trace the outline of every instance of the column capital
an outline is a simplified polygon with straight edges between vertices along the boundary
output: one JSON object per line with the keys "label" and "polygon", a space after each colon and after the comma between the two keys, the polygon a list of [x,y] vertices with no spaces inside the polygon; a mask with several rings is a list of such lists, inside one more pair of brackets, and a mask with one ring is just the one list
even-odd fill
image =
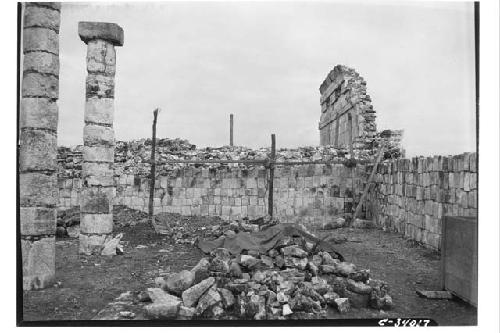
{"label": "column capital", "polygon": [[101,39],[109,42],[116,46],[123,46],[124,38],[124,33],[122,28],[118,25],[114,23],[98,22],[78,22],[78,33],[82,41],[87,44],[90,41],[98,39]]}

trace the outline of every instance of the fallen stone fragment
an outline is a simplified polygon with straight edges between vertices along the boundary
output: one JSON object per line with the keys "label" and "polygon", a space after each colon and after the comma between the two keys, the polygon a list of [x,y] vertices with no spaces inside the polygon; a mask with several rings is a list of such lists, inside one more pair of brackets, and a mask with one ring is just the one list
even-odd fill
{"label": "fallen stone fragment", "polygon": [[209,277],[209,273],[210,261],[206,258],[202,258],[195,267],[192,268],[191,271],[194,275],[194,282],[192,283],[196,284]]}
{"label": "fallen stone fragment", "polygon": [[135,313],[134,313],[130,311],[121,311],[120,313],[119,311],[119,316],[123,318],[131,319],[135,317]]}
{"label": "fallen stone fragment", "polygon": [[188,307],[192,307],[196,305],[201,296],[215,283],[215,280],[212,276],[206,279],[184,291],[182,294],[182,298],[184,305]]}
{"label": "fallen stone fragment", "polygon": [[188,307],[184,305],[181,305],[179,309],[177,319],[184,320],[188,320],[192,318],[196,315],[196,308],[192,307]]}
{"label": "fallen stone fragment", "polygon": [[320,277],[313,277],[311,280],[311,284],[313,289],[321,295],[323,295],[330,291],[331,287],[326,280]]}
{"label": "fallen stone fragment", "polygon": [[159,288],[148,288],[148,293],[153,303],[144,307],[148,316],[154,319],[175,318],[177,315],[181,302],[179,298],[169,294]]}
{"label": "fallen stone fragment", "polygon": [[284,316],[288,316],[294,313],[293,312],[291,309],[289,304],[284,304],[282,310],[283,317]]}
{"label": "fallen stone fragment", "polygon": [[349,274],[348,277],[348,278],[353,280],[356,281],[360,281],[365,283],[369,280],[370,276],[370,270],[358,270],[354,272]]}
{"label": "fallen stone fragment", "polygon": [[327,265],[334,266],[339,263],[340,263],[340,261],[331,257],[331,255],[327,252],[323,252],[321,253],[322,263],[323,265]]}
{"label": "fallen stone fragment", "polygon": [[262,255],[260,257],[262,264],[263,264],[268,268],[272,268],[274,267],[274,263],[272,258],[268,256]]}
{"label": "fallen stone fragment", "polygon": [[216,258],[220,259],[224,261],[229,261],[231,258],[231,254],[228,249],[224,248],[217,248],[211,252],[211,257],[212,255],[215,259]]}
{"label": "fallen stone fragment", "polygon": [[105,255],[109,256],[116,255],[117,253],[117,248],[121,239],[124,236],[121,233],[116,236],[108,241],[105,242],[103,248],[101,252],[101,255]]}
{"label": "fallen stone fragment", "polygon": [[287,256],[291,256],[300,258],[304,258],[307,257],[307,252],[297,246],[289,246],[281,248],[281,252],[285,257]]}
{"label": "fallen stone fragment", "polygon": [[321,272],[327,274],[333,274],[337,271],[335,267],[336,266],[328,265],[321,265],[320,268]]}
{"label": "fallen stone fragment", "polygon": [[346,277],[355,272],[356,268],[356,267],[354,264],[345,262],[340,262],[335,265],[335,274],[338,274]]}
{"label": "fallen stone fragment", "polygon": [[351,226],[354,228],[363,229],[371,228],[374,226],[373,221],[366,220],[357,218],[352,222]]}
{"label": "fallen stone fragment", "polygon": [[345,313],[349,312],[350,308],[349,298],[336,298],[334,301],[336,305],[337,310],[341,313]]}
{"label": "fallen stone fragment", "polygon": [[348,279],[346,280],[347,284],[347,289],[353,292],[360,294],[370,294],[372,291],[372,287],[362,282],[358,282],[351,279]]}
{"label": "fallen stone fragment", "polygon": [[221,296],[222,302],[225,309],[228,309],[232,307],[235,303],[235,298],[232,292],[227,289],[223,288],[219,288],[217,289]]}
{"label": "fallen stone fragment", "polygon": [[336,306],[335,300],[340,297],[338,294],[332,291],[329,292],[323,295],[323,297],[327,305],[332,306]]}
{"label": "fallen stone fragment", "polygon": [[196,307],[196,311],[197,315],[201,315],[208,309],[209,309],[218,304],[222,301],[222,299],[219,293],[215,290],[211,288],[210,288],[201,296]]}
{"label": "fallen stone fragment", "polygon": [[166,281],[165,286],[166,290],[177,295],[181,295],[185,290],[191,287],[195,279],[195,275],[190,271],[184,270],[178,273],[170,275]]}
{"label": "fallen stone fragment", "polygon": [[214,258],[213,258],[210,264],[209,269],[211,271],[220,273],[224,274],[229,273],[230,269],[228,264],[228,260],[224,260],[218,257]]}
{"label": "fallen stone fragment", "polygon": [[260,261],[254,257],[250,255],[241,255],[240,260],[240,264],[246,267],[250,268],[255,266]]}
{"label": "fallen stone fragment", "polygon": [[235,262],[232,262],[229,267],[229,273],[230,273],[232,277],[239,278],[243,277],[242,276],[242,272],[241,268],[239,264]]}

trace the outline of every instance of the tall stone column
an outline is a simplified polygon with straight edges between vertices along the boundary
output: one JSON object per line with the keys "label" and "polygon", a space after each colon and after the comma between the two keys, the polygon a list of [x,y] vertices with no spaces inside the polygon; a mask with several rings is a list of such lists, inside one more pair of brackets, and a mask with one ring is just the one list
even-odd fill
{"label": "tall stone column", "polygon": [[80,253],[89,254],[100,254],[105,245],[111,238],[113,227],[113,201],[115,194],[114,177],[114,132],[113,128],[114,106],[114,82],[116,59],[115,46],[123,46],[123,29],[115,23],[89,22],[79,22],[78,30],[81,40],[87,44],[87,57],[86,100],[84,118],[84,143],[82,173],[82,186],[80,200]]}
{"label": "tall stone column", "polygon": [[22,96],[20,105],[19,152],[19,204],[23,284],[23,290],[41,289],[51,285],[55,278],[55,250],[56,206],[58,199],[57,174],[57,140],[58,108],[57,104],[59,80],[59,45],[60,3],[40,2],[25,3],[23,30],[23,63]]}

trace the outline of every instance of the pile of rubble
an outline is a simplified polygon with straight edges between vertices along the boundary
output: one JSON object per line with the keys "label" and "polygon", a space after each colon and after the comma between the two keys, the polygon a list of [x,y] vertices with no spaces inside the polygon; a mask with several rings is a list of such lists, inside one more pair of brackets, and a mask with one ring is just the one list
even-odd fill
{"label": "pile of rubble", "polygon": [[[186,164],[164,162],[175,160],[267,160],[270,154],[270,147],[254,149],[238,146],[231,146],[198,148],[186,140],[165,138],[157,140],[156,150],[157,171],[158,175],[166,174],[172,171],[184,168]],[[277,150],[276,157],[277,162],[312,162],[323,161],[333,163],[342,162],[350,158],[355,158],[361,160],[372,160],[374,151],[378,150],[379,145],[384,142],[388,150],[387,159],[401,156],[401,146],[400,141],[401,133],[395,131],[389,132],[385,131],[371,139],[371,145],[364,143],[363,147],[372,147],[368,149],[359,149],[355,148],[353,152],[354,156],[350,156],[348,149],[339,149],[332,146],[313,146],[294,148],[282,148]],[[128,142],[122,141],[117,141],[115,147],[115,174],[131,173],[138,175],[148,175],[150,171],[151,145],[151,139],[141,139]],[[58,151],[59,175],[66,177],[77,177],[81,174],[82,146],[78,146],[71,148],[59,147]],[[252,168],[252,164],[207,164],[199,163],[190,165],[199,168],[225,168],[229,167]]]}
{"label": "pile of rubble", "polygon": [[230,221],[226,220],[222,220],[218,217],[204,217],[203,220],[194,220],[189,216],[184,216],[174,213],[160,213],[155,216],[153,225],[157,233],[165,235],[175,244],[187,244],[196,245],[200,239],[215,239],[227,235],[241,231],[248,232],[252,232],[259,231],[261,225],[265,225],[270,226],[279,223],[277,220],[273,220],[262,218],[251,220],[245,217],[239,220]]}
{"label": "pile of rubble", "polygon": [[351,307],[358,308],[388,309],[393,305],[387,284],[383,281],[371,279],[369,270],[358,269],[354,264],[341,261],[336,256],[324,251],[315,251],[314,245],[294,238],[290,239],[265,253],[246,251],[234,256],[226,248],[218,248],[212,251],[209,257],[202,258],[194,268],[176,273],[167,273],[156,278],[156,288],[150,288],[141,296],[141,301],[146,302],[144,308],[148,316],[153,319],[194,319],[199,318],[222,319],[314,319],[325,318],[327,307],[331,307],[342,313],[348,312]]}

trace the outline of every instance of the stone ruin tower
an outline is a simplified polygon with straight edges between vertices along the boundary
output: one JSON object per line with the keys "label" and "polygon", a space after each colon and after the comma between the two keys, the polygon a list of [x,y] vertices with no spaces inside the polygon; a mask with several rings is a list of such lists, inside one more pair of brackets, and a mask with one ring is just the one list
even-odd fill
{"label": "stone ruin tower", "polygon": [[372,142],[376,135],[375,111],[372,106],[370,96],[366,94],[366,82],[354,69],[341,65],[337,65],[327,76],[320,87],[321,99],[320,97],[321,109],[321,115],[319,124],[320,136],[320,145],[331,145],[337,148],[350,148],[351,146],[355,149],[370,149]]}

